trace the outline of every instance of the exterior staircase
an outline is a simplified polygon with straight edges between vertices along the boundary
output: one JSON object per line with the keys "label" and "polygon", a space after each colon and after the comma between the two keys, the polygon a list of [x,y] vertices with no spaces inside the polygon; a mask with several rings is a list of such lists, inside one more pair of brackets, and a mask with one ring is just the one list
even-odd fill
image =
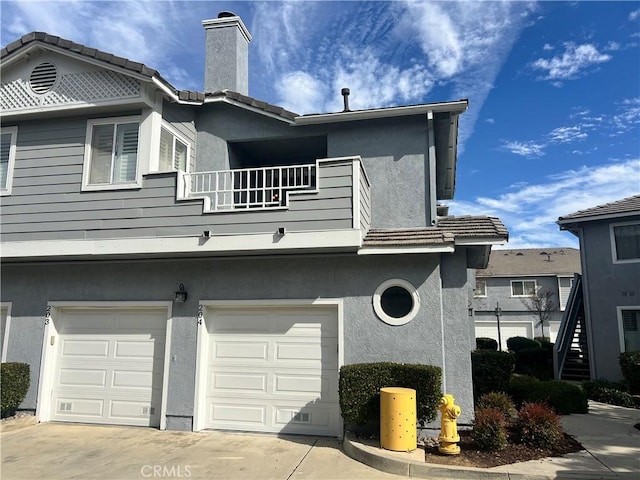
{"label": "exterior staircase", "polygon": [[581,381],[590,379],[590,360],[588,344],[588,333],[586,327],[582,286],[582,277],[576,274],[557,338],[554,348],[554,368],[556,378],[564,380]]}

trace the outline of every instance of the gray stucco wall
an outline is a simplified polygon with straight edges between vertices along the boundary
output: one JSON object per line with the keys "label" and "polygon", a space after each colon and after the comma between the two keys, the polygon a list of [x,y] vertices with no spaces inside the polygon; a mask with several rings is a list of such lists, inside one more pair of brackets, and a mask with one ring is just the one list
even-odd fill
{"label": "gray stucco wall", "polygon": [[428,205],[430,180],[427,173],[428,168],[425,156],[428,150],[427,123],[426,119],[412,117],[400,119],[380,121],[365,121],[346,123],[338,128],[333,128],[328,134],[328,157],[359,155],[363,158],[364,166],[372,186],[371,192],[372,206],[372,225],[378,228],[393,228],[431,226],[431,213]]}
{"label": "gray stucco wall", "polygon": [[[610,224],[617,222],[603,221],[584,223],[581,247],[583,254],[583,281],[586,289],[587,319],[591,326],[594,367],[594,378],[605,378],[611,380],[622,379],[618,358],[621,350],[620,341],[620,331],[618,323],[617,307],[631,306],[636,307],[640,306],[640,262],[614,264],[611,247]],[[618,221],[640,221],[640,216],[622,218]]]}
{"label": "gray stucco wall", "polygon": [[[43,320],[48,301],[170,301],[179,284],[183,282],[189,294],[186,304],[174,304],[171,355],[168,401],[169,428],[190,429],[194,406],[196,351],[196,318],[199,300],[230,300],[344,298],[344,360],[346,364],[379,361],[432,364],[442,367],[443,357],[441,342],[445,325],[447,391],[454,394],[463,409],[460,423],[469,423],[472,413],[470,366],[469,354],[471,342],[467,306],[466,272],[463,252],[442,258],[447,268],[442,283],[445,311],[441,308],[439,255],[371,256],[336,256],[282,257],[245,259],[227,258],[168,261],[147,261],[22,265],[4,265],[1,283],[2,301],[12,301],[13,308],[7,361],[25,361],[32,366],[31,387],[22,407],[35,409],[39,367],[43,336]],[[421,308],[414,320],[404,326],[390,326],[378,319],[373,311],[372,296],[378,285],[391,278],[401,278],[416,286],[421,299]]]}

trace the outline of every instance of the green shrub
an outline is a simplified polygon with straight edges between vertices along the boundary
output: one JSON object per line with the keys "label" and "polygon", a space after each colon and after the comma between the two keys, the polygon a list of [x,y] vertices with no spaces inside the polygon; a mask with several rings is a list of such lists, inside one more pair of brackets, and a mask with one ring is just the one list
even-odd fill
{"label": "green shrub", "polygon": [[476,348],[480,350],[489,350],[498,351],[498,344],[496,340],[492,338],[484,337],[477,337],[476,340]]}
{"label": "green shrub", "polygon": [[508,392],[517,406],[521,406],[526,402],[545,403],[554,409],[558,414],[562,415],[574,413],[587,413],[588,409],[588,404],[586,394],[579,386],[555,380],[541,381],[529,376],[518,376],[513,377],[510,383]]}
{"label": "green shrub", "polygon": [[613,382],[602,379],[592,381],[587,381],[582,383],[582,387],[588,399],[604,403],[631,408],[636,408],[636,404],[633,397],[628,392],[626,383],[622,382]]}
{"label": "green shrub", "polygon": [[517,352],[521,350],[533,348],[540,349],[540,343],[534,340],[524,337],[517,336],[507,339],[507,347],[509,351]]}
{"label": "green shrub", "polygon": [[[553,379],[554,375],[553,364],[553,350],[546,347],[542,348],[539,346],[535,348],[526,348],[515,352],[515,372],[521,374],[533,376],[541,380],[548,380]],[[554,344],[546,344],[552,346]]]}
{"label": "green shrub", "polygon": [[475,410],[475,417],[471,434],[472,439],[481,450],[503,450],[507,445],[507,422],[503,413],[500,409],[491,407],[479,408]]}
{"label": "green shrub", "polygon": [[629,392],[632,394],[640,394],[640,352],[622,352],[619,357],[619,363],[624,377],[629,386]]}
{"label": "green shrub", "polygon": [[28,391],[30,380],[30,372],[29,365],[25,363],[2,363],[0,366],[0,414],[2,418],[13,415],[24,399]]}
{"label": "green shrub", "polygon": [[510,396],[502,392],[491,392],[481,396],[478,402],[478,408],[481,409],[494,408],[499,410],[504,414],[505,419],[510,420],[514,419],[517,415],[517,411],[514,403]]}
{"label": "green shrub", "polygon": [[553,449],[563,439],[564,433],[561,426],[559,417],[549,406],[538,403],[524,403],[519,411],[517,425],[516,429],[518,441],[525,444],[535,447]]}
{"label": "green shrub", "polygon": [[344,365],[340,370],[339,387],[339,399],[341,411],[346,424],[360,426],[377,426],[380,422],[380,389],[386,387],[401,387],[416,389],[417,421],[421,426],[436,419],[439,404],[441,396],[441,381],[442,373],[440,367],[427,365],[403,364],[385,362]]}
{"label": "green shrub", "polygon": [[491,392],[508,392],[510,378],[514,368],[515,358],[512,353],[487,350],[477,350],[471,353],[472,365],[472,374],[474,399],[477,401],[483,394]]}

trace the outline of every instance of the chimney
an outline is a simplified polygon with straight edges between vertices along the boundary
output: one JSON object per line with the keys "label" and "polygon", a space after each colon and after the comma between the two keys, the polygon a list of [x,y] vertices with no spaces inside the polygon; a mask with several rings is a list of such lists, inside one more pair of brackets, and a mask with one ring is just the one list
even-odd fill
{"label": "chimney", "polygon": [[217,19],[205,20],[202,23],[205,30],[205,75],[204,86],[205,92],[213,92],[228,89],[248,96],[248,45],[252,38],[241,18],[230,12],[220,12]]}

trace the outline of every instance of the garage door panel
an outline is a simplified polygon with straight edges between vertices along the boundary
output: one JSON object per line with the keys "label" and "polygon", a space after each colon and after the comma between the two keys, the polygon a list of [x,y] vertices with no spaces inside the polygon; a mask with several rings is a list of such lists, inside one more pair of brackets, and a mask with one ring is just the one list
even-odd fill
{"label": "garage door panel", "polygon": [[144,340],[140,340],[116,339],[114,342],[114,358],[145,359],[152,359],[164,356],[164,350],[154,339]]}
{"label": "garage door panel", "polygon": [[87,356],[96,357],[108,357],[109,353],[109,340],[69,339],[63,339],[62,353],[62,357],[89,357]]}
{"label": "garage door panel", "polygon": [[105,387],[107,384],[107,370],[103,369],[86,369],[60,368],[58,385],[62,387],[67,387],[71,386],[80,387]]}
{"label": "garage door panel", "polygon": [[234,428],[245,427],[257,428],[262,431],[266,423],[266,415],[267,407],[263,404],[251,404],[249,403],[239,404],[232,402],[218,402],[209,404],[209,423],[215,423],[220,425]]}
{"label": "garage door panel", "polygon": [[205,427],[255,431],[303,433],[323,435],[337,435],[339,422],[339,412],[337,396],[338,375],[337,334],[337,320],[335,310],[324,308],[287,308],[269,307],[262,309],[212,309],[208,311],[206,323],[208,335],[207,368],[205,394]]}
{"label": "garage door panel", "polygon": [[209,361],[216,362],[222,362],[226,361],[235,362],[239,360],[254,361],[267,361],[269,349],[269,343],[261,339],[254,339],[256,340],[247,339],[243,341],[227,341],[221,339],[214,342],[211,351],[212,357]]}
{"label": "garage door panel", "polygon": [[164,364],[164,330],[166,326],[166,311],[153,309],[149,311],[116,309],[95,310],[90,309],[72,310],[64,310],[54,321],[60,340],[56,365],[51,419],[82,422],[150,426],[159,426]]}
{"label": "garage door panel", "polygon": [[259,394],[263,395],[267,393],[268,377],[267,373],[259,372],[225,372],[216,371],[212,372],[213,379],[210,383],[212,387],[208,393],[213,395],[217,393],[221,394],[230,393],[234,394],[253,395]]}

